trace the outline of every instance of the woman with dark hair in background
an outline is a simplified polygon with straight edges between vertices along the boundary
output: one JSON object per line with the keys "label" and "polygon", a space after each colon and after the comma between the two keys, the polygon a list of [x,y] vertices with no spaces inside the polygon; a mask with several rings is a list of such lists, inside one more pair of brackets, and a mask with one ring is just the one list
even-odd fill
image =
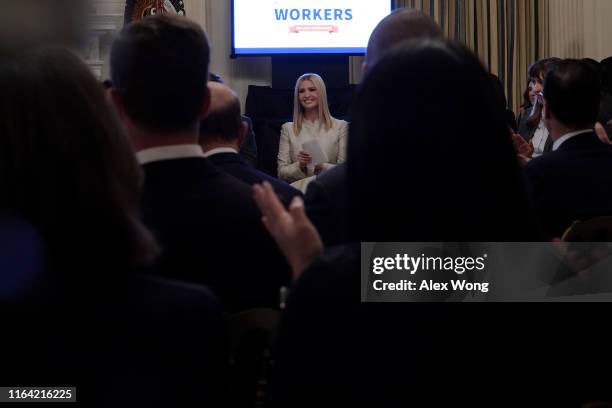
{"label": "woman with dark hair in background", "polygon": [[548,131],[542,119],[543,100],[540,94],[543,90],[545,78],[549,71],[561,60],[557,58],[550,58],[541,60],[533,64],[528,70],[529,87],[533,93],[532,106],[531,111],[526,111],[519,119],[519,133],[526,141],[530,141],[534,149],[533,157],[539,156],[552,148],[552,141],[548,136]]}
{"label": "woman with dark hair in background", "polygon": [[190,406],[195,402],[211,401],[220,388],[218,384],[222,358],[220,315],[215,300],[206,289],[171,283],[136,273],[153,261],[158,249],[151,235],[137,218],[141,176],[132,151],[118,121],[106,102],[103,89],[80,59],[67,50],[48,48],[3,55],[0,68],[0,211],[21,220],[37,232],[44,246],[44,266],[34,278],[16,285],[20,290],[0,299],[5,327],[3,338],[5,354],[2,365],[3,384],[19,385],[76,386],[79,392],[78,401],[89,406],[117,406],[121,404],[156,406]]}
{"label": "woman with dark hair in background", "polygon": [[524,115],[527,115],[527,117],[531,114],[531,110],[533,107],[533,101],[535,98],[535,94],[532,86],[530,81],[528,81],[525,90],[523,94],[523,102],[520,107],[518,118],[518,123],[521,123],[525,119]]}
{"label": "woman with dark hair in background", "polygon": [[[256,188],[256,196],[267,226],[287,256],[298,279],[290,294],[280,330],[274,398],[278,406],[312,406],[318,401],[345,406],[403,406],[412,401],[440,407],[447,401],[458,405],[483,398],[482,390],[493,393],[496,386],[508,380],[499,377],[515,354],[512,350],[514,329],[503,328],[502,318],[445,304],[371,304],[359,303],[361,258],[359,242],[469,242],[538,240],[539,236],[529,211],[530,204],[502,110],[497,103],[486,71],[476,57],[461,46],[429,41],[405,44],[389,53],[369,71],[356,97],[348,147],[348,185],[349,223],[355,244],[330,250],[312,263],[315,254],[323,252],[320,240],[297,199],[286,212],[268,185]],[[481,113],[481,122],[464,121],[475,109]],[[461,391],[471,384],[478,388],[478,395]],[[476,363],[469,356],[487,356]],[[479,325],[486,320],[486,331]]]}

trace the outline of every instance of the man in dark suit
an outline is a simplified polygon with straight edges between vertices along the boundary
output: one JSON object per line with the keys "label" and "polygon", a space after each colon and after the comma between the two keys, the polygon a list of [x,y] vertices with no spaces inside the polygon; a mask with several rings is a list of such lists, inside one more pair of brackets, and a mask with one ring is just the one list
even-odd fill
{"label": "man in dark suit", "polygon": [[280,180],[276,179],[248,165],[246,161],[239,155],[239,149],[245,139],[248,129],[247,123],[242,120],[240,102],[235,92],[223,84],[215,82],[209,82],[208,87],[210,91],[212,101],[210,110],[207,116],[200,125],[200,137],[199,142],[205,155],[216,167],[225,172],[250,185],[258,184],[268,180],[276,192],[287,205],[296,196],[300,196],[301,192]]}
{"label": "man in dark suit", "polygon": [[254,307],[278,307],[279,290],[288,278],[288,267],[272,240],[262,226],[250,186],[218,170],[206,159],[198,142],[200,120],[207,115],[210,104],[210,94],[207,87],[210,50],[206,36],[199,26],[187,20],[176,17],[158,16],[147,18],[124,28],[112,48],[111,63],[113,88],[111,95],[130,137],[145,175],[142,204],[144,222],[154,231],[164,250],[157,267],[158,272],[167,277],[206,284],[213,290],[226,310],[235,311]]}
{"label": "man in dark suit", "polygon": [[[323,174],[309,184],[306,194],[305,203],[307,214],[317,228],[325,245],[330,246],[346,243],[350,238],[347,231],[346,218],[347,209],[346,194],[346,171],[345,164],[340,164],[333,169]],[[442,38],[442,32],[439,26],[429,17],[415,10],[401,9],[383,19],[374,30],[369,40],[366,57],[363,66],[364,74],[376,63],[385,52],[404,41],[420,38]]]}
{"label": "man in dark suit", "polygon": [[[242,121],[246,123],[247,127],[246,135],[243,139],[241,146],[240,144],[239,154],[244,160],[247,163],[253,168],[257,168],[257,144],[252,121],[250,117],[243,115],[241,115]],[[214,73],[209,73],[209,82],[213,82],[222,84],[224,83],[221,76]]]}
{"label": "man in dark suit", "polygon": [[553,151],[549,154],[533,160],[525,167],[532,187],[536,209],[545,234],[549,238],[561,237],[566,230],[575,220],[585,220],[599,216],[612,215],[612,147],[601,142],[593,130],[597,117],[600,100],[600,89],[597,77],[589,65],[577,60],[565,60],[547,75],[544,88],[544,109],[543,116],[553,142]]}

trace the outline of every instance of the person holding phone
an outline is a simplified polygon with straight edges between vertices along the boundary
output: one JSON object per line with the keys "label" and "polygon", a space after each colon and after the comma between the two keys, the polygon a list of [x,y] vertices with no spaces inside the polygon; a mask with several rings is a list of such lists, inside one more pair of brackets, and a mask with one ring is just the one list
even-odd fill
{"label": "person holding phone", "polygon": [[[290,183],[301,182],[300,189],[305,189],[305,183],[301,180],[310,179],[344,161],[345,157],[348,122],[331,117],[329,109],[325,84],[322,78],[318,74],[309,73],[301,76],[296,83],[294,95],[294,106],[293,121],[282,125],[278,157],[278,172],[279,178]],[[321,153],[328,158],[326,162],[318,163],[313,160],[313,152],[311,148],[315,139],[320,147],[316,153]]]}
{"label": "person holding phone", "polygon": [[552,149],[552,140],[549,139],[549,133],[543,120],[542,109],[543,111],[543,100],[542,93],[546,76],[561,60],[557,58],[549,58],[534,63],[528,70],[530,95],[534,98],[531,100],[533,106],[530,112],[525,112],[519,120],[519,133],[525,140],[530,141],[533,148],[533,157],[538,157]]}

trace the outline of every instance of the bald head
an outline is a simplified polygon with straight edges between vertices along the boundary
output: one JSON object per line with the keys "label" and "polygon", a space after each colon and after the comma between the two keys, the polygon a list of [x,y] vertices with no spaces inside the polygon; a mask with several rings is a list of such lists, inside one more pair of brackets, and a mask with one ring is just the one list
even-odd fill
{"label": "bald head", "polygon": [[230,105],[236,103],[239,105],[239,100],[237,94],[231,89],[225,85],[221,83],[217,82],[208,82],[208,86],[210,93],[211,99],[210,114],[220,111],[222,111]]}
{"label": "bald head", "polygon": [[436,22],[428,16],[418,11],[409,9],[400,9],[385,17],[377,26],[372,33],[368,44],[365,65],[364,69],[373,66],[381,57],[385,53],[394,47],[407,40],[422,38],[428,38],[439,39],[443,38],[442,31]]}
{"label": "bald head", "polygon": [[241,114],[240,102],[236,93],[228,87],[222,84],[214,82],[208,82],[208,87],[210,91],[211,101],[210,109],[207,117],[201,122],[200,131],[200,144],[207,144],[218,144],[227,142],[227,146],[240,145],[239,140],[242,136],[242,130],[243,124]]}

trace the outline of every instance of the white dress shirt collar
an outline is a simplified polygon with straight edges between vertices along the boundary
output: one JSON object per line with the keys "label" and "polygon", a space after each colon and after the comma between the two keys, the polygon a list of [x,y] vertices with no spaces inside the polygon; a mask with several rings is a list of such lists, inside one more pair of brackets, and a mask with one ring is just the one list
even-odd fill
{"label": "white dress shirt collar", "polygon": [[238,154],[238,152],[236,149],[229,147],[218,147],[220,148],[215,148],[208,151],[204,153],[204,157],[208,158],[209,157],[216,154],[225,153],[233,153]]}
{"label": "white dress shirt collar", "polygon": [[573,132],[568,133],[564,135],[558,139],[554,142],[552,150],[555,151],[565,142],[570,139],[578,135],[586,133],[589,133],[593,131],[592,129],[583,129],[585,130],[581,130]]}
{"label": "white dress shirt collar", "polygon": [[202,149],[198,144],[182,144],[180,145],[173,145],[156,147],[142,150],[136,153],[136,156],[139,164],[143,165],[151,162],[167,160],[189,158],[203,158],[204,156]]}
{"label": "white dress shirt collar", "polygon": [[549,132],[544,123],[542,119],[539,123],[531,141],[533,148],[534,146],[533,158],[543,155],[546,147],[546,143],[549,137]]}

